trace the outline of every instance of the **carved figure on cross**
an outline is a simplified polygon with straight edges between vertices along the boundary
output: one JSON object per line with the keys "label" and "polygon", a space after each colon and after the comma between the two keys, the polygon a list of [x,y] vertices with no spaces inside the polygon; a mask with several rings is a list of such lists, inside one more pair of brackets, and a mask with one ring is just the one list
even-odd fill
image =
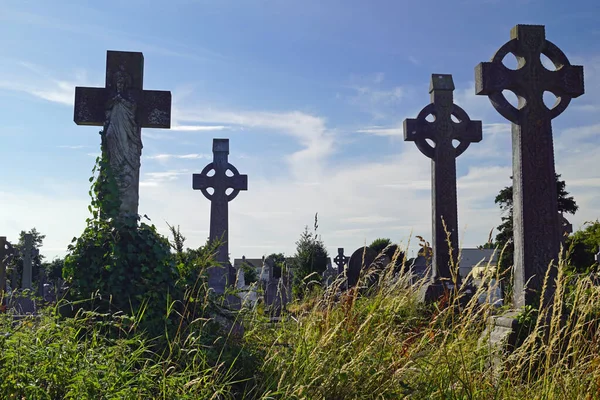
{"label": "carved figure on cross", "polygon": [[105,88],[76,87],[75,94],[74,121],[79,125],[103,126],[102,145],[115,176],[119,189],[120,215],[137,217],[139,198],[139,173],[142,148],[141,128],[170,128],[171,93],[167,91],[152,91],[143,89],[143,75],[144,63],[143,54],[138,52],[130,52],[107,51]]}
{"label": "carved figure on cross", "polygon": [[[416,119],[405,119],[404,124],[404,140],[415,142],[416,146],[424,155],[432,160],[432,224],[433,270],[435,278],[450,280],[453,276],[450,269],[451,264],[458,262],[458,220],[457,215],[456,160],[471,144],[482,140],[482,121],[472,121],[464,110],[453,102],[454,85],[452,75],[446,74],[431,74],[430,91],[431,103],[422,109]],[[448,243],[446,230],[450,235],[450,247]],[[456,147],[453,142],[458,142]],[[430,116],[432,121],[428,120]]]}
{"label": "carved figure on cross", "polygon": [[[200,190],[205,197],[211,201],[210,228],[210,241],[221,240],[216,259],[220,265],[225,267],[229,267],[228,248],[228,203],[236,197],[241,190],[247,190],[247,175],[241,175],[236,168],[228,162],[229,146],[229,139],[213,139],[213,161],[204,168],[200,174],[193,174],[193,190]],[[219,293],[223,293],[227,282],[227,278],[229,274],[218,268],[212,267],[209,271],[209,286]],[[229,170],[231,175],[226,174]],[[232,192],[227,193],[228,189]]]}
{"label": "carved figure on cross", "polygon": [[[558,262],[562,231],[558,209],[551,121],[564,111],[572,99],[584,94],[583,66],[572,66],[564,53],[555,45],[545,38],[545,29],[543,25],[516,25],[511,31],[511,39],[496,52],[490,62],[482,62],[475,68],[476,94],[488,96],[494,108],[512,123],[513,169],[513,205],[514,261],[514,305],[518,307],[537,303],[549,266]],[[552,287],[557,270],[551,267],[548,290],[543,295],[543,301],[550,304],[553,293]],[[519,63],[516,70],[509,69],[501,61],[510,54],[514,55]],[[512,91],[520,99],[517,107],[510,104],[503,94],[504,90]],[[557,96],[557,101],[551,109],[545,105],[543,98],[545,91]],[[548,57],[555,67],[554,71],[547,69],[541,62],[541,55]]]}

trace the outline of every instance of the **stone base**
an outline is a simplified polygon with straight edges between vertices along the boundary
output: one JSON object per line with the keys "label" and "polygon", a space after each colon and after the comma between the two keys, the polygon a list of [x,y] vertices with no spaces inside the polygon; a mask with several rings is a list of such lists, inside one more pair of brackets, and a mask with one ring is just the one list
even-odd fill
{"label": "stone base", "polygon": [[[423,285],[420,289],[418,297],[419,301],[420,302],[428,304],[438,301],[447,293],[451,296],[454,294],[454,284],[439,280],[433,279]],[[465,307],[475,292],[471,286],[462,290],[459,302],[459,307]]]}
{"label": "stone base", "polygon": [[504,357],[516,348],[518,336],[522,327],[517,320],[520,311],[516,310],[512,310],[502,315],[490,317],[487,322],[487,326],[480,338],[478,343],[480,347],[485,346],[490,349],[490,357],[489,364],[494,369],[500,366]]}

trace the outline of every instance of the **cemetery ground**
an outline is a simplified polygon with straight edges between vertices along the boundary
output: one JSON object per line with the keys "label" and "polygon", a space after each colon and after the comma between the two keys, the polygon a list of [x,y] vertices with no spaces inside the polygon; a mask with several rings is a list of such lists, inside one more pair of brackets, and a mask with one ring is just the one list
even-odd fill
{"label": "cemetery ground", "polygon": [[[494,288],[482,286],[468,304],[459,307],[456,293],[428,306],[417,301],[418,284],[412,286],[404,275],[392,280],[393,269],[388,267],[371,290],[336,291],[342,281],[337,281],[326,290],[317,285],[301,300],[293,302],[278,323],[271,323],[262,306],[224,314],[216,299],[208,295],[206,267],[212,258],[209,248],[177,255],[188,267],[202,272],[180,301],[174,299],[166,310],[168,315],[151,335],[144,325],[144,305],[134,312],[112,310],[100,313],[100,304],[108,299],[94,298],[99,307],[84,307],[70,316],[70,310],[79,307],[64,300],[44,308],[39,317],[15,320],[4,314],[0,320],[0,398],[38,399],[117,399],[322,399],[381,398],[446,399],[450,398],[521,399],[547,398],[568,399],[591,399],[600,397],[600,346],[598,324],[600,313],[600,290],[587,275],[570,274],[565,262],[560,263],[554,304],[548,315],[527,308],[518,316],[523,327],[519,335],[519,346],[495,364],[492,350],[481,340],[487,317],[504,311],[487,303],[479,304],[476,299]],[[492,270],[488,268],[483,281],[494,279]],[[237,320],[236,324],[214,323],[218,320]]]}

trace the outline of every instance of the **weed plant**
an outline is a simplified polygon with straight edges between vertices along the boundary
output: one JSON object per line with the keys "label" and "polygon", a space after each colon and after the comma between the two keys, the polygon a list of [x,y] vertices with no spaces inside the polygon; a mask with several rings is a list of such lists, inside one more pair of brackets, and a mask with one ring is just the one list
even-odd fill
{"label": "weed plant", "polygon": [[[491,298],[499,278],[491,267],[486,269],[477,293],[465,299],[467,285],[457,286],[437,303],[425,306],[417,301],[419,288],[425,281],[414,283],[409,275],[394,273],[394,260],[384,272],[379,271],[374,286],[366,287],[374,278],[365,272],[356,288],[344,291],[342,278],[326,289],[315,287],[301,302],[293,303],[277,322],[270,321],[263,313],[261,305],[234,314],[238,324],[226,325],[216,322],[215,305],[203,282],[189,286],[200,295],[189,294],[183,304],[171,304],[168,311],[178,323],[175,331],[166,329],[163,338],[150,337],[138,327],[139,315],[101,314],[82,310],[72,317],[61,317],[56,306],[48,308],[37,318],[15,320],[5,313],[0,320],[0,398],[13,399],[394,399],[600,399],[600,289],[589,276],[569,274],[566,261],[559,262],[554,303],[545,310],[522,310],[519,318],[528,329],[517,348],[498,357],[498,349],[488,345],[485,329],[490,316],[506,311],[489,302],[480,304],[478,298]],[[243,334],[236,332],[235,325],[243,325]],[[186,311],[190,306],[197,310],[193,313]],[[105,334],[108,326],[113,334]]]}

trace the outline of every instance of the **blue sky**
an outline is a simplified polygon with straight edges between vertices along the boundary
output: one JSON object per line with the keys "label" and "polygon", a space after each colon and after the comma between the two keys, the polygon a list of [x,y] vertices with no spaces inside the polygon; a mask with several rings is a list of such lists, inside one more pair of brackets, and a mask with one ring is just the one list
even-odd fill
{"label": "blue sky", "polygon": [[494,54],[509,38],[510,29],[518,23],[545,24],[547,37],[565,52],[573,64],[584,65],[586,92],[554,121],[556,165],[581,209],[571,220],[575,228],[600,217],[600,118],[600,4],[597,0],[565,1],[518,0],[398,1],[172,0],[168,1],[47,1],[5,0],[0,3],[0,119],[0,205],[0,233],[15,241],[19,231],[34,227],[47,235],[42,253],[50,258],[64,254],[68,243],[83,230],[87,214],[89,179],[99,147],[99,127],[76,126],[73,121],[74,86],[104,86],[106,50],[142,51],[145,58],[145,89],[173,91],[172,130],[144,129],[139,213],[148,215],[163,234],[168,232],[166,222],[180,226],[191,248],[203,244],[208,235],[210,203],[191,187],[191,175],[210,163],[212,138],[230,138],[230,160],[249,180],[249,189],[230,203],[230,257],[258,257],[275,252],[294,253],[295,243],[305,225],[312,226],[314,214],[319,212],[319,232],[333,257],[337,247],[346,247],[346,254],[380,236],[406,244],[411,234],[431,238],[430,163],[413,144],[403,142],[402,120],[414,117],[429,101],[428,89],[431,73],[452,73],[456,87],[455,100],[472,118],[484,121],[483,141],[472,145],[457,161],[459,214],[462,248],[485,243],[490,229],[500,224],[500,212],[492,200],[501,188],[510,184],[511,166],[510,126],[492,107],[488,99],[474,94],[474,67]]}

